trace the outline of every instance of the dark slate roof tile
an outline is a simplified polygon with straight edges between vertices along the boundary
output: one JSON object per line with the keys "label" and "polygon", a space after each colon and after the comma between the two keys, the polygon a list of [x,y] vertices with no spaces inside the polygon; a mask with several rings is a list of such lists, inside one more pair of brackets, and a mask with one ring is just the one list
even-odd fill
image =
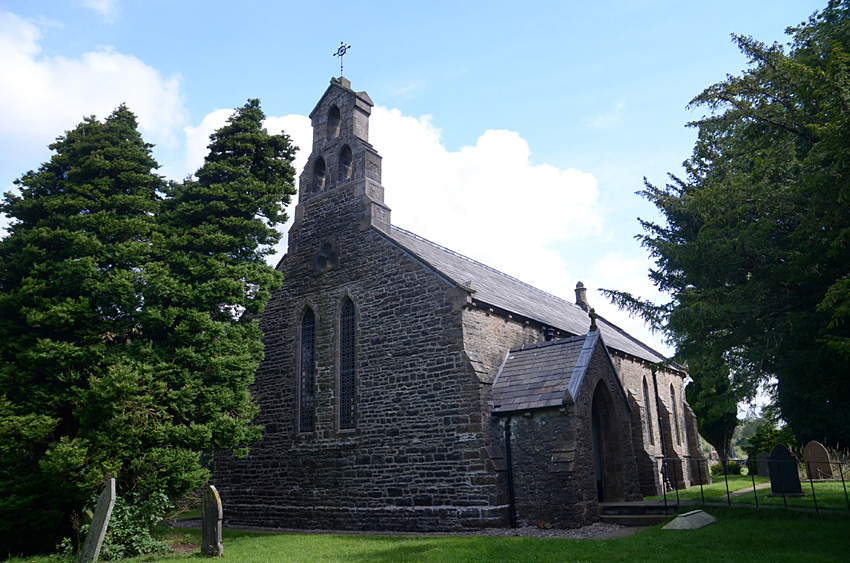
{"label": "dark slate roof tile", "polygon": [[[572,335],[581,335],[587,333],[590,323],[587,312],[574,304],[540,290],[519,280],[427,240],[393,225],[387,234],[393,241],[457,285],[471,285],[475,300],[536,321]],[[608,347],[651,362],[659,362],[664,360],[663,356],[603,318],[598,316],[597,323]]]}
{"label": "dark slate roof tile", "polygon": [[577,362],[587,339],[587,335],[511,350],[493,384],[493,412],[497,414],[559,407],[574,400],[570,393],[569,386]]}

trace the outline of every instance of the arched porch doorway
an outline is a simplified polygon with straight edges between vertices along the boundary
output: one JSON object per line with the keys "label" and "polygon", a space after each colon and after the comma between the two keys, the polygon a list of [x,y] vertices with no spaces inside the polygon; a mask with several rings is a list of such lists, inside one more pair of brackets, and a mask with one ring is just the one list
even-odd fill
{"label": "arched porch doorway", "polygon": [[598,502],[624,500],[624,491],[622,470],[623,465],[620,447],[617,416],[610,393],[604,382],[600,380],[597,384],[593,395],[591,420],[594,464],[596,482],[597,498]]}

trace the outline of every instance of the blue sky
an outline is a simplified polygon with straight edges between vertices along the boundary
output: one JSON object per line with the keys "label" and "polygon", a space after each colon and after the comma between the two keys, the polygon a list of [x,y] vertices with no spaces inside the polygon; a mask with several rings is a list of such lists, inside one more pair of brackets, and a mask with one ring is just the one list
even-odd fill
{"label": "blue sky", "polygon": [[627,290],[651,299],[660,299],[645,276],[651,262],[633,238],[639,231],[637,217],[655,218],[654,209],[636,195],[644,177],[660,185],[690,154],[696,133],[684,126],[703,112],[685,107],[704,88],[744,69],[747,63],[729,37],[734,32],[769,42],[786,42],[785,27],[800,23],[827,2],[771,0],[540,2],[401,2],[146,0],[0,0],[0,189],[13,189],[12,181],[51,157],[46,145],[90,114],[102,118],[123,101],[135,112],[165,176],[180,180],[200,166],[208,134],[249,98],[260,98],[274,133],[284,128],[300,147],[310,150],[308,115],[340,66],[333,55],[342,40],[351,45],[343,71],[354,89],[367,91],[376,104],[371,123],[371,142],[384,158],[383,182],[394,223],[571,301],[576,281],[582,280],[597,311],[664,352],[670,350],[594,292],[600,287]]}

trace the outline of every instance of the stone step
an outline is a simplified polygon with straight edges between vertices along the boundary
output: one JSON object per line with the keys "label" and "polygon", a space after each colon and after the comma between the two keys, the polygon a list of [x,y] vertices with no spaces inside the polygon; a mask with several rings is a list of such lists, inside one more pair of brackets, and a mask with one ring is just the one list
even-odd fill
{"label": "stone step", "polygon": [[599,517],[603,523],[620,525],[630,527],[647,526],[653,526],[664,522],[672,518],[675,515],[653,514],[604,514]]}
{"label": "stone step", "polygon": [[662,501],[639,501],[635,502],[605,502],[599,504],[600,515],[638,515],[651,514],[665,516],[674,515],[678,510],[678,505],[674,502],[669,502],[665,505]]}

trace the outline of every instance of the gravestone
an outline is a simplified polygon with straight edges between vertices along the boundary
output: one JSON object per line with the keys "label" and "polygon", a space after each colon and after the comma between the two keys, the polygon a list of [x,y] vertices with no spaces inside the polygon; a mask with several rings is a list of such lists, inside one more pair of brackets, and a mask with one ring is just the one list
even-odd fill
{"label": "gravestone", "polygon": [[770,475],[768,460],[769,460],[770,454],[765,451],[761,451],[756,456],[757,475],[765,477],[769,477]]}
{"label": "gravestone", "polygon": [[825,447],[819,442],[812,440],[805,446],[803,456],[806,463],[807,471],[807,475],[809,479],[823,479],[830,478],[833,476],[829,454]]}
{"label": "gravestone", "polygon": [[116,496],[115,479],[111,477],[100,495],[95,509],[93,518],[79,559],[79,563],[92,563],[97,562],[102,545],[114,505]]}
{"label": "gravestone", "polygon": [[694,530],[707,526],[716,522],[716,518],[706,513],[702,510],[695,510],[680,515],[665,525],[662,529],[669,530]]}
{"label": "gravestone", "polygon": [[785,446],[781,444],[777,444],[772,451],[768,463],[771,483],[772,495],[781,496],[805,496],[802,492],[801,483],[799,478],[797,460]]}
{"label": "gravestone", "polygon": [[201,511],[202,531],[202,537],[201,550],[202,554],[212,556],[220,556],[223,554],[222,533],[222,507],[219,494],[214,486],[210,485],[207,490],[203,498]]}

